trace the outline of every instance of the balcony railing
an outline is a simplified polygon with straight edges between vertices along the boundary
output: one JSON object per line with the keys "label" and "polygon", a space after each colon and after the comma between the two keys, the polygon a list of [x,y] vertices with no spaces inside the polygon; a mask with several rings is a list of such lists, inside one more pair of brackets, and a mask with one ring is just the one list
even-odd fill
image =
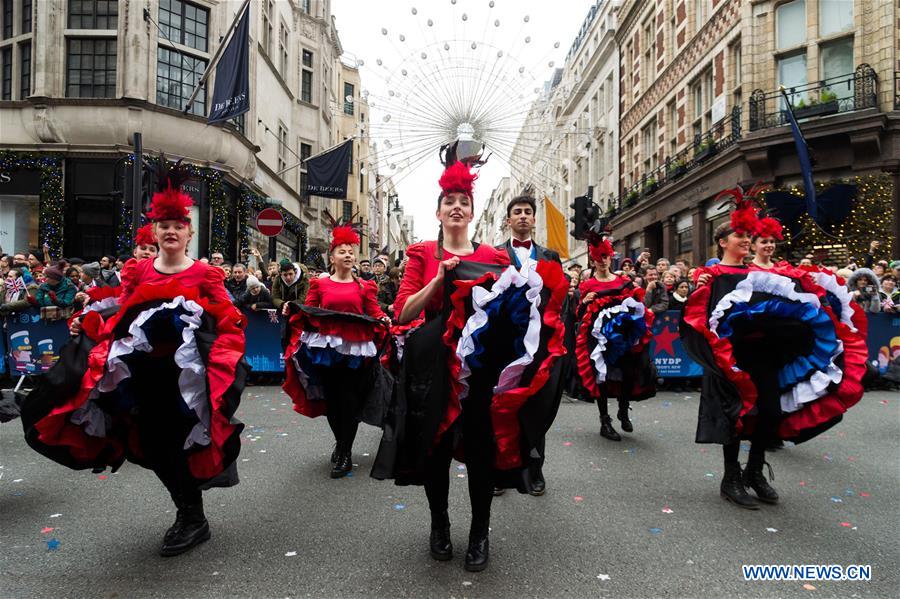
{"label": "balcony railing", "polygon": [[894,74],[894,110],[900,110],[900,71],[896,71]]}
{"label": "balcony railing", "polygon": [[[807,85],[791,87],[785,90],[792,104],[795,116],[798,120],[808,118],[855,111],[877,107],[877,73],[867,64],[860,64],[853,73],[831,78]],[[780,90],[768,92],[758,89],[751,94],[748,105],[749,115],[749,129],[753,131],[788,124],[788,109],[784,96]]]}
{"label": "balcony railing", "polygon": [[608,216],[612,217],[619,212],[630,208],[648,199],[662,188],[680,179],[726,149],[733,145],[742,137],[742,106],[734,106],[730,115],[712,126],[708,131],[695,135],[692,143],[672,157],[667,157],[660,166],[643,175],[636,183],[626,188],[618,198],[611,198]]}

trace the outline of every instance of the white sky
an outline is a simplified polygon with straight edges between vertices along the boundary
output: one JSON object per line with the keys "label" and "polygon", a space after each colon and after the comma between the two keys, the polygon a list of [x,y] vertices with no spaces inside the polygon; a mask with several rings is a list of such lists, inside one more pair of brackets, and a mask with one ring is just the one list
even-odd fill
{"label": "white sky", "polygon": [[[369,90],[372,103],[370,135],[377,143],[383,160],[403,166],[405,156],[414,164],[417,156],[424,156],[417,166],[398,171],[390,171],[385,163],[378,166],[380,173],[392,176],[404,211],[415,218],[415,234],[420,239],[435,239],[437,222],[434,215],[439,189],[437,183],[442,168],[438,159],[438,147],[423,149],[391,132],[390,126],[410,128],[400,113],[403,102],[389,96],[392,90],[400,91],[389,73],[408,69],[409,79],[434,77],[426,60],[419,60],[422,51],[429,51],[429,60],[433,59],[445,42],[450,42],[452,56],[464,59],[461,53],[472,52],[466,59],[476,68],[489,69],[490,78],[520,81],[525,99],[510,98],[508,106],[513,120],[535,96],[534,89],[550,78],[555,67],[560,67],[594,0],[558,0],[554,2],[531,0],[495,0],[491,8],[488,0],[436,0],[410,1],[384,0],[332,0],[332,10],[345,54],[364,61],[361,71],[363,89]],[[495,154],[481,170],[476,186],[476,220],[492,190],[503,176],[509,175],[509,166]],[[384,137],[393,143],[390,151],[384,147]],[[494,58],[496,49],[504,53],[503,59]],[[478,50],[469,50],[471,41],[478,43]],[[392,121],[384,122],[384,114],[392,114]],[[382,35],[382,28],[388,29],[388,35]],[[517,72],[523,66],[524,75]]]}

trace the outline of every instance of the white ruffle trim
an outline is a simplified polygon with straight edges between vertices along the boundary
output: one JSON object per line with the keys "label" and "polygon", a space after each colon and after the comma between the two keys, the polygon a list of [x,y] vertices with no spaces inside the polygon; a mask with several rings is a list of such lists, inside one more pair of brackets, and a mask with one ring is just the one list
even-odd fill
{"label": "white ruffle trim", "polygon": [[90,303],[83,309],[82,314],[95,311],[99,312],[118,305],[119,301],[119,296],[111,296],[101,300]]}
{"label": "white ruffle trim", "polygon": [[793,301],[812,304],[817,308],[821,307],[818,297],[814,294],[797,292],[794,287],[794,283],[790,278],[769,272],[759,271],[750,271],[745,279],[739,282],[735,289],[721,298],[713,310],[709,320],[710,330],[718,336],[717,329],[720,320],[729,309],[736,303],[748,303],[753,292],[768,293]]}
{"label": "white ruffle trim", "polygon": [[465,359],[476,351],[473,334],[488,323],[488,315],[482,308],[511,288],[520,288],[527,285],[526,298],[530,304],[529,322],[523,340],[525,351],[523,355],[503,368],[493,389],[493,393],[500,393],[518,386],[523,372],[533,361],[539,345],[542,320],[540,312],[541,292],[544,284],[535,267],[530,267],[530,261],[519,270],[512,266],[508,267],[494,283],[490,291],[478,286],[472,288],[472,301],[474,313],[466,322],[457,345],[456,354],[461,363],[460,382],[463,388],[460,393],[460,402],[466,397],[469,389],[466,380],[472,373]]}
{"label": "white ruffle trim", "polygon": [[811,275],[816,284],[820,286],[837,297],[841,304],[841,312],[837,317],[854,332],[858,332],[852,321],[853,310],[851,306],[852,297],[846,286],[839,284],[835,275],[821,272],[812,272]]}
{"label": "white ruffle trim", "polygon": [[85,405],[74,412],[71,417],[72,422],[85,426],[86,433],[95,436],[105,436],[107,416],[93,401],[100,393],[113,391],[123,381],[131,377],[131,371],[122,358],[136,351],[149,352],[153,349],[142,327],[154,314],[166,310],[184,309],[188,313],[178,316],[186,325],[182,331],[182,344],[175,350],[174,361],[181,370],[178,381],[179,390],[184,402],[196,415],[199,421],[188,434],[183,447],[187,449],[196,444],[205,446],[210,443],[210,408],[206,388],[206,369],[198,350],[195,333],[200,326],[204,309],[194,301],[179,296],[157,307],[140,312],[128,327],[129,336],[111,342],[106,365],[106,371],[90,395]]}
{"label": "white ruffle trim", "polygon": [[377,352],[376,344],[372,341],[345,341],[341,336],[321,334],[317,332],[303,331],[301,334],[300,343],[311,348],[323,349],[330,348],[344,355],[355,357],[374,357]]}
{"label": "white ruffle trim", "polygon": [[645,307],[643,303],[637,301],[631,297],[627,297],[619,304],[600,310],[596,317],[590,334],[597,340],[597,344],[591,353],[590,357],[594,364],[596,375],[596,383],[605,383],[608,370],[603,354],[606,349],[607,339],[601,332],[602,327],[607,320],[622,312],[630,312],[639,317],[645,316]]}
{"label": "white ruffle trim", "polygon": [[839,339],[836,351],[831,357],[828,365],[824,371],[817,371],[812,374],[809,380],[797,383],[792,389],[782,394],[780,400],[782,411],[786,413],[794,412],[800,409],[803,405],[827,394],[829,385],[841,383],[843,371],[835,364],[836,358],[843,353],[843,344]]}

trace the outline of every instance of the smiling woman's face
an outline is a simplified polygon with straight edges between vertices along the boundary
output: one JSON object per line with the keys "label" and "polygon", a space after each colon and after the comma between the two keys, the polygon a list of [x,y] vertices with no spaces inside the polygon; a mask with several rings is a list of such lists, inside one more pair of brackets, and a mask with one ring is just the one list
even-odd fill
{"label": "smiling woman's face", "polygon": [[474,210],[472,199],[464,193],[453,192],[442,197],[440,204],[436,213],[437,218],[445,228],[467,228],[469,223],[473,220]]}
{"label": "smiling woman's face", "polygon": [[179,220],[166,220],[157,222],[154,232],[159,245],[160,251],[173,255],[178,254],[184,254],[185,249],[192,236],[192,230],[190,224]]}

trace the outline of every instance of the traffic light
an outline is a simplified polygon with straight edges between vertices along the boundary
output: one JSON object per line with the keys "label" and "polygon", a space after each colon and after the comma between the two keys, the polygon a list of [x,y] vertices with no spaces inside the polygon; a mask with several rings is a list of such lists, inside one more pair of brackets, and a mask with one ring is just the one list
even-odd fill
{"label": "traffic light", "polygon": [[575,239],[585,240],[588,229],[595,218],[591,218],[593,205],[590,196],[578,196],[570,206],[573,211],[573,216],[569,219],[574,226],[570,233]]}

